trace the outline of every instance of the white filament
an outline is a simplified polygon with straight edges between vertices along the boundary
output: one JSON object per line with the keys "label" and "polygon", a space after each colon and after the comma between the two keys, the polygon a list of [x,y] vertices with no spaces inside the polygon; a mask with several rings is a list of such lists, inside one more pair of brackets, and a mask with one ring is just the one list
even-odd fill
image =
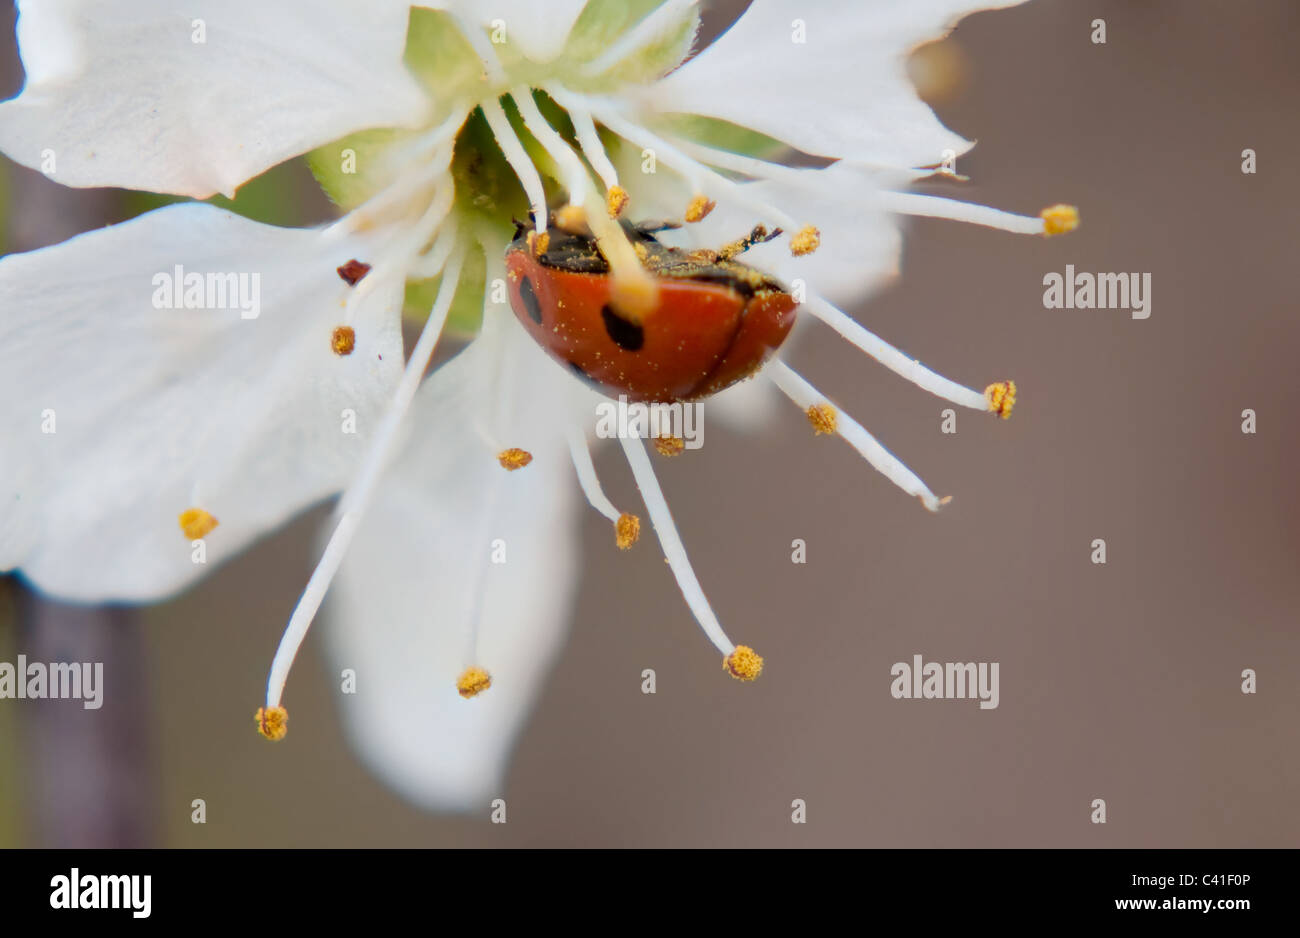
{"label": "white filament", "polygon": [[[849,443],[874,467],[905,492],[919,498],[929,511],[937,511],[943,504],[916,475],[884,447],[867,431],[851,417],[836,408],[836,432]],[[792,401],[805,410],[820,405],[832,406],[819,391],[780,360],[773,360],[764,372]]]}

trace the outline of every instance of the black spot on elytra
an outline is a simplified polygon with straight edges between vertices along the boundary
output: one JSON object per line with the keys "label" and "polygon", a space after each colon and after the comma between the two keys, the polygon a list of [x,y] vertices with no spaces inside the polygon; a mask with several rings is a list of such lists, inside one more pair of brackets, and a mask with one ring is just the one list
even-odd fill
{"label": "black spot on elytra", "polygon": [[524,276],[520,284],[520,295],[527,312],[534,323],[541,325],[543,318],[540,303],[529,278]]}
{"label": "black spot on elytra", "polygon": [[607,305],[602,307],[602,317],[607,333],[612,341],[621,348],[628,351],[636,351],[642,348],[644,341],[644,332],[643,327],[624,318],[614,311],[611,306]]}

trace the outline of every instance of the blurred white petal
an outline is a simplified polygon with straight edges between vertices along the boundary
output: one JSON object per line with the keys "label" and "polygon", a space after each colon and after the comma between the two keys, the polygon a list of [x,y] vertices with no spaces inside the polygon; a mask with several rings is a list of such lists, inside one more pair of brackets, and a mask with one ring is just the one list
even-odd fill
{"label": "blurred white petal", "polygon": [[172,0],[107,3],[92,0],[22,1],[16,30],[28,81],[20,95],[0,104],[0,150],[26,166],[42,169],[48,155],[55,161],[51,179],[69,186],[116,186],[202,197],[225,193],[276,164],[359,129],[381,126],[413,126],[422,120],[428,100],[402,63],[409,8],[399,3],[356,0],[197,0],[179,8]]}
{"label": "blurred white petal", "polygon": [[[388,470],[333,586],[322,615],[335,672],[349,667],[357,673],[357,693],[340,698],[345,725],[362,758],[399,793],[433,810],[487,811],[491,800],[499,796],[509,752],[567,632],[577,573],[577,485],[560,422],[573,381],[535,346],[507,311],[488,309],[496,321],[460,355],[436,371],[419,392],[409,419],[413,433],[405,451]],[[511,473],[503,470],[478,426],[505,446],[518,446],[534,454],[532,464]],[[454,682],[471,663],[489,671],[493,685],[474,699],[461,699]],[[507,562],[491,563],[494,540],[503,541]],[[478,623],[477,653],[467,650],[467,634]]]}
{"label": "blurred white petal", "polygon": [[[0,529],[0,569],[20,567],[38,587],[64,598],[87,601],[155,599],[181,588],[309,504],[337,490],[349,477],[401,371],[400,288],[374,291],[355,318],[356,349],[345,358],[334,354],[330,344],[348,289],[334,269],[366,249],[356,242],[324,242],[321,231],[264,226],[206,204],[169,206],[123,224],[85,234],[57,246],[0,259],[0,434],[7,452],[0,462],[0,500],[10,507]],[[258,276],[260,316],[247,320],[238,309],[155,309],[153,276],[174,273],[177,264],[187,273],[227,272]],[[207,564],[192,563],[190,543],[178,525],[178,513],[197,505],[215,516],[220,525],[206,538]],[[356,411],[357,434],[342,433],[344,409]],[[53,413],[55,433],[42,433],[45,413]]]}
{"label": "blurred white petal", "polygon": [[[646,104],[664,112],[678,111],[715,117],[757,130],[808,153],[831,158],[851,159],[882,166],[911,167],[940,163],[946,148],[963,154],[971,144],[942,126],[929,107],[920,101],[906,73],[905,55],[920,42],[938,38],[966,12],[1013,3],[973,3],[968,0],[825,0],[811,4],[803,0],[757,0],[720,39],[645,93]],[[796,42],[797,23],[802,24],[804,42]]]}

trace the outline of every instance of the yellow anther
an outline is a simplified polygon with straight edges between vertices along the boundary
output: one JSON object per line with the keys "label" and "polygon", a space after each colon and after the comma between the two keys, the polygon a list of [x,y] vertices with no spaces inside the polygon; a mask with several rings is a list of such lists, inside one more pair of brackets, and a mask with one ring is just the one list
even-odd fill
{"label": "yellow anther", "polygon": [[571,234],[585,234],[588,230],[585,209],[581,206],[569,203],[554,212],[554,222],[556,227]]}
{"label": "yellow anther", "polygon": [[533,459],[532,454],[525,450],[516,447],[512,447],[502,451],[497,457],[501,466],[510,472],[527,466]]}
{"label": "yellow anther", "polygon": [[723,666],[733,677],[743,681],[753,681],[761,674],[763,666],[763,658],[756,653],[751,647],[741,645],[736,647],[734,651],[724,659]]}
{"label": "yellow anther", "polygon": [[345,356],[351,354],[355,347],[355,330],[349,326],[339,326],[332,331],[331,346],[336,355]]}
{"label": "yellow anther", "polygon": [[478,667],[469,667],[457,678],[457,691],[464,698],[469,699],[488,689],[491,685],[491,678],[487,671]]}
{"label": "yellow anther", "polygon": [[628,513],[622,513],[615,523],[616,541],[617,547],[621,550],[627,550],[638,541],[640,533],[640,520],[638,516]]}
{"label": "yellow anther", "polygon": [[1014,381],[1004,381],[989,385],[984,391],[984,395],[989,411],[1004,419],[1009,418],[1015,405],[1017,389]]}
{"label": "yellow anther", "polygon": [[287,735],[287,710],[279,706],[274,707],[259,708],[255,715],[258,731],[262,736],[269,740],[276,741],[282,740]]}
{"label": "yellow anther", "polygon": [[180,528],[189,540],[197,540],[204,537],[219,525],[217,519],[205,510],[194,507],[181,512],[178,517]]}
{"label": "yellow anther", "polygon": [[790,238],[790,249],[793,256],[801,256],[809,254],[817,250],[820,245],[820,232],[816,227],[809,225],[803,227]]}
{"label": "yellow anther", "polygon": [[687,223],[697,223],[708,216],[716,206],[716,202],[701,194],[697,194],[692,198],[685,212],[684,218]]}
{"label": "yellow anther", "polygon": [[659,454],[666,457],[671,457],[681,454],[685,448],[685,442],[683,438],[674,436],[656,437],[654,443],[654,447]]}
{"label": "yellow anther", "polygon": [[1067,233],[1077,228],[1080,221],[1077,207],[1063,204],[1057,204],[1044,209],[1039,213],[1044,222],[1044,236],[1052,236]]}
{"label": "yellow anther", "polygon": [[629,194],[620,186],[616,185],[610,187],[607,192],[607,197],[606,204],[608,213],[611,218],[618,218],[622,213],[629,201]]}
{"label": "yellow anther", "polygon": [[549,232],[542,232],[530,231],[526,237],[526,243],[529,250],[534,256],[539,256],[548,250],[550,238]]}
{"label": "yellow anther", "polygon": [[814,430],[816,435],[829,434],[835,433],[837,429],[837,412],[831,405],[824,403],[809,406],[806,412],[807,417]]}

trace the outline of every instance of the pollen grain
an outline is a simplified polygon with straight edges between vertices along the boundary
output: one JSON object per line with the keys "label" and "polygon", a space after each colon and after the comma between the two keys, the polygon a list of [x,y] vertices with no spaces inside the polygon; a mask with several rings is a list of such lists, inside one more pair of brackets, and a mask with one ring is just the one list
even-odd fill
{"label": "pollen grain", "polygon": [[814,430],[816,435],[833,434],[837,431],[837,413],[834,407],[826,403],[811,405],[806,411],[806,415]]}
{"label": "pollen grain", "polygon": [[638,541],[640,534],[640,517],[629,513],[622,513],[615,523],[616,541],[617,547],[621,550],[626,550],[630,548]]}
{"label": "pollen grain", "polygon": [[717,203],[701,194],[696,194],[688,205],[684,215],[685,222],[696,223],[706,218],[714,209]]}
{"label": "pollen grain", "polygon": [[764,662],[762,658],[749,646],[740,645],[729,655],[724,658],[723,668],[738,680],[747,681],[753,681],[761,674]]}
{"label": "pollen grain", "polygon": [[500,452],[497,457],[501,466],[509,471],[520,469],[530,464],[533,458],[531,453],[521,448],[511,447]]}
{"label": "pollen grain", "polygon": [[469,699],[488,689],[491,685],[491,677],[486,670],[476,666],[465,669],[458,678],[456,684],[458,692],[464,699]]}
{"label": "pollen grain", "polygon": [[350,355],[354,349],[356,340],[355,331],[351,326],[339,326],[334,329],[331,338],[331,346],[334,353],[341,357]]}
{"label": "pollen grain", "polygon": [[816,227],[809,225],[803,227],[790,238],[790,251],[793,256],[802,256],[812,253],[817,250],[820,245],[820,232]]}
{"label": "pollen grain", "polygon": [[1052,236],[1068,233],[1079,227],[1080,219],[1077,207],[1064,204],[1059,204],[1043,209],[1040,215],[1044,223],[1043,235]]}
{"label": "pollen grain", "polygon": [[218,526],[218,520],[204,509],[193,507],[180,513],[178,519],[180,527],[188,540],[200,540]]}
{"label": "pollen grain", "polygon": [[654,439],[654,446],[656,450],[661,456],[668,457],[676,456],[682,453],[685,448],[685,442],[683,438],[675,436],[662,436]]}
{"label": "pollen grain", "polygon": [[282,740],[287,735],[287,723],[288,719],[287,710],[283,707],[278,706],[274,707],[259,708],[255,715],[258,732],[268,740],[277,741]]}
{"label": "pollen grain", "polygon": [[607,189],[606,205],[608,214],[612,218],[619,218],[630,200],[628,193],[621,186],[615,185]]}
{"label": "pollen grain", "polygon": [[1017,389],[1014,381],[1004,381],[989,385],[984,392],[988,410],[1003,419],[1007,419],[1011,416],[1016,400]]}

